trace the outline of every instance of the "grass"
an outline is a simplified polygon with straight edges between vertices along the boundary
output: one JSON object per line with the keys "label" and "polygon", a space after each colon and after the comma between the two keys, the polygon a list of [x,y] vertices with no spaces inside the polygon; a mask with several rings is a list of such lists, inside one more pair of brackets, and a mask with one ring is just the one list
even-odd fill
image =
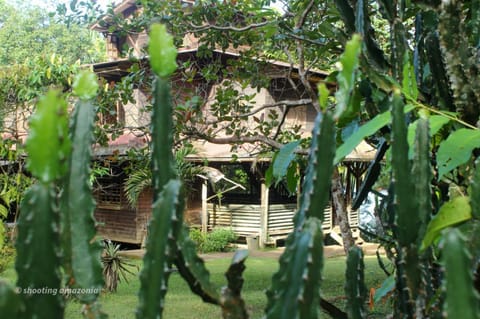
{"label": "grass", "polygon": [[[165,306],[164,319],[198,319],[221,318],[219,307],[203,303],[200,298],[193,294],[178,273],[171,274]],[[272,274],[278,269],[278,261],[273,258],[247,258],[247,268],[245,272],[245,281],[243,291],[243,296],[248,306],[248,310],[252,319],[262,318],[266,302],[265,289],[270,286]],[[138,304],[137,294],[139,287],[139,282],[136,275],[129,275],[129,281],[120,283],[116,293],[102,293],[100,300],[103,309],[112,319],[126,319],[135,318],[134,312]],[[345,303],[344,288],[345,257],[337,257],[327,259],[324,266],[322,289],[323,297],[343,309]],[[365,257],[365,275],[367,287],[378,288],[386,277],[378,266],[375,257]],[[219,287],[225,285],[226,281],[223,275],[231,260],[227,258],[219,258],[206,261],[207,266],[211,273],[212,281]],[[66,308],[65,319],[82,318],[81,311],[81,305],[75,301],[69,301]],[[15,281],[16,275],[12,265],[0,276],[11,282]],[[385,305],[383,305],[378,313],[370,313],[369,318],[385,318]],[[141,260],[131,260],[136,264],[141,265]]]}

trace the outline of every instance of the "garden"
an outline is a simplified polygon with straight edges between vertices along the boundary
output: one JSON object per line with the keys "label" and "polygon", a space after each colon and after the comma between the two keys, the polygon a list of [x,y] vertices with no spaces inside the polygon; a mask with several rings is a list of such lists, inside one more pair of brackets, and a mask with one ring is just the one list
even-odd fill
{"label": "garden", "polygon": [[[117,47],[106,47],[120,56],[113,62],[115,81],[105,82],[89,67],[69,64],[55,54],[17,65],[0,74],[6,142],[2,144],[0,217],[14,216],[15,243],[1,243],[0,314],[6,318],[100,318],[124,316],[142,319],[202,317],[287,319],[346,318],[480,318],[480,136],[479,85],[480,1],[461,1],[285,1],[282,13],[270,8],[271,1],[207,1],[209,5],[196,5],[191,1],[143,1],[137,2],[142,10],[128,19],[111,7],[105,16],[89,19],[95,0],[56,7],[66,23],[96,24]],[[200,251],[221,250],[209,234],[191,232],[185,221],[187,189],[174,154],[194,140],[231,145],[234,152],[246,143],[255,146],[259,163],[266,159],[270,167],[262,178],[267,185],[281,184],[299,197],[292,230],[278,259],[248,257],[248,251],[238,250],[229,258],[203,259]],[[106,144],[124,128],[107,115],[120,117],[120,101],[129,104],[139,88],[145,88],[149,119],[132,130],[149,141],[139,162],[148,173],[152,196],[143,260],[118,260],[118,246],[104,246],[98,238],[94,195],[95,167],[92,145]],[[352,207],[382,186],[386,192],[374,213],[378,226],[368,235],[383,247],[382,259],[366,255],[360,246],[353,241],[338,163],[364,139],[376,147],[375,159],[370,162]],[[336,213],[346,257],[327,259],[323,223],[329,204]],[[303,136],[298,126],[283,127],[291,109],[303,106],[316,116],[308,137]],[[255,93],[247,94],[245,88],[272,91],[287,87],[302,88],[302,92],[282,92],[282,100],[256,108]],[[148,36],[143,58],[133,58],[118,46],[119,39],[141,34]],[[279,82],[260,68],[274,60],[289,61],[275,64],[275,71],[289,69],[288,75]],[[191,33],[199,40],[197,51],[182,51],[184,36]],[[243,50],[233,60],[217,59],[220,48],[223,54],[231,49]],[[28,112],[28,138],[15,129]],[[191,85],[180,93],[174,91],[180,77]],[[195,52],[197,63],[180,59]],[[118,8],[138,5],[125,0]],[[7,238],[1,222],[0,237]],[[209,90],[218,85],[212,100]],[[111,164],[119,157],[108,155]]]}
{"label": "garden", "polygon": [[[221,311],[216,307],[202,302],[200,298],[191,292],[188,286],[177,273],[172,273],[169,284],[169,290],[165,302],[164,318],[177,319],[193,319],[216,318],[221,317]],[[278,267],[278,259],[270,257],[249,257],[246,263],[245,280],[243,291],[243,297],[248,305],[249,318],[257,319],[262,318],[266,303],[265,287],[269,285],[271,277]],[[138,277],[138,271],[141,267],[141,259],[127,259],[126,262],[134,266],[129,267],[132,273],[126,274],[126,278],[121,280],[116,292],[103,291],[99,299],[104,311],[110,314],[109,318],[118,319],[124,319],[135,318],[135,310],[138,304],[137,294],[140,284]],[[345,264],[345,257],[334,257],[326,260],[323,277],[324,298],[335,305],[340,309],[344,309],[346,300],[344,288]],[[368,256],[365,260],[365,273],[367,286],[376,289],[380,288],[386,276],[378,265],[376,256]],[[231,261],[231,257],[219,257],[211,258],[207,257],[207,267],[210,269],[213,283],[219,287],[226,285],[224,273]],[[392,299],[387,297],[379,301],[374,306],[372,294],[371,306],[368,312],[368,318],[384,318],[391,308]],[[65,318],[70,319],[82,318],[82,305],[73,298],[67,298],[67,304],[65,312]],[[16,279],[16,274],[11,263],[7,269],[1,273],[0,277],[14,283]]]}

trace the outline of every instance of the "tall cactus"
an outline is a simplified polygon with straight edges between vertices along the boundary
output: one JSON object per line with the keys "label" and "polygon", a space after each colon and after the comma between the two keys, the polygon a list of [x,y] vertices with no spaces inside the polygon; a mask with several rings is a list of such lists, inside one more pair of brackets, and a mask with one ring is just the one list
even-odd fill
{"label": "tall cactus", "polygon": [[147,319],[152,318],[161,318],[164,304],[164,299],[167,291],[169,272],[175,256],[176,246],[172,242],[179,236],[181,222],[180,218],[183,211],[183,201],[181,195],[181,183],[174,178],[172,149],[173,145],[172,128],[172,106],[170,94],[170,86],[168,78],[176,69],[176,50],[173,44],[173,37],[166,32],[165,25],[153,25],[151,30],[149,48],[152,69],[157,76],[154,93],[154,101],[152,119],[152,181],[154,193],[153,197],[152,216],[148,229],[144,266],[140,275],[141,288],[139,294],[140,301],[137,311],[137,318]]}
{"label": "tall cactus", "polygon": [[91,186],[89,182],[91,155],[91,146],[94,140],[93,131],[93,126],[95,118],[95,107],[91,101],[97,94],[98,85],[95,74],[85,70],[78,75],[74,84],[74,93],[80,97],[74,111],[71,130],[72,150],[68,165],[68,173],[64,180],[61,201],[62,211],[61,215],[64,253],[63,257],[69,283],[76,288],[82,288],[86,292],[78,295],[79,300],[87,305],[86,310],[90,317],[102,317],[93,304],[96,300],[103,286],[102,269],[100,257],[102,248],[100,243],[94,239],[96,233],[93,215],[95,207]]}
{"label": "tall cactus", "polygon": [[358,247],[354,246],[348,251],[345,286],[345,290],[347,297],[347,312],[350,319],[361,319],[366,318],[367,314],[366,306],[367,290],[364,279],[364,272],[363,251]]}
{"label": "tall cactus", "polygon": [[[81,98],[75,109],[71,137],[74,143],[72,148],[68,132],[68,124],[66,102],[53,90],[40,100],[37,111],[31,120],[30,133],[26,147],[29,154],[28,167],[37,181],[27,192],[22,202],[17,243],[18,256],[16,262],[16,267],[18,274],[18,290],[25,306],[19,316],[27,318],[63,318],[64,301],[60,289],[61,284],[60,269],[64,268],[68,277],[68,283],[76,288],[83,288],[86,293],[78,295],[79,300],[87,304],[86,313],[93,318],[102,318],[103,316],[95,302],[101,290],[103,283],[101,272],[100,255],[101,248],[98,242],[92,243],[95,233],[95,224],[92,216],[94,207],[91,188],[88,184],[91,146],[93,139],[93,123],[95,115],[95,107],[88,101],[96,96],[98,85],[93,73],[83,72],[76,79],[73,91]],[[61,199],[56,195],[60,189]]]}
{"label": "tall cactus", "polygon": [[315,318],[319,313],[321,273],[323,265],[323,235],[321,225],[323,218],[323,212],[327,204],[333,165],[335,138],[334,122],[331,114],[328,111],[318,116],[313,134],[308,167],[303,187],[303,191],[299,209],[295,218],[295,228],[293,233],[288,237],[284,254],[280,257],[280,267],[277,273],[273,276],[271,288],[267,291],[268,301],[266,312],[266,318]]}
{"label": "tall cactus", "polygon": [[480,299],[478,293],[473,286],[473,281],[472,272],[467,270],[471,269],[472,261],[471,256],[467,249],[465,239],[458,229],[451,229],[445,235],[444,249],[442,250],[446,281],[445,284],[446,298],[446,302],[444,306],[448,318],[455,318],[476,319],[480,318]]}
{"label": "tall cactus", "polygon": [[38,179],[37,183],[30,187],[23,198],[18,228],[16,269],[18,274],[17,286],[25,307],[17,318],[63,318],[63,311],[64,303],[62,297],[58,292],[61,286],[60,265],[60,214],[56,192],[58,181],[66,171],[66,161],[69,155],[70,143],[68,136],[68,125],[66,104],[60,97],[58,92],[51,91],[39,101],[37,111],[30,121],[30,133],[26,147],[29,154],[28,167],[34,177]]}

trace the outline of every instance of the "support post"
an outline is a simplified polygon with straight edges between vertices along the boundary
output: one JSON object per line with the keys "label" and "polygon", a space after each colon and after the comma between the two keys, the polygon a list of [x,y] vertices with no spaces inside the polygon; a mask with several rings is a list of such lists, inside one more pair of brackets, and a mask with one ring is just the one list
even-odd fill
{"label": "support post", "polygon": [[202,202],[202,212],[201,216],[202,230],[203,233],[206,233],[208,228],[208,220],[207,201],[207,193],[208,189],[207,182],[205,179],[202,184],[202,196],[201,194]]}
{"label": "support post", "polygon": [[262,181],[261,186],[261,195],[260,218],[260,223],[259,244],[260,248],[264,248],[267,242],[268,232],[268,224],[269,202],[269,189],[266,185],[264,181]]}

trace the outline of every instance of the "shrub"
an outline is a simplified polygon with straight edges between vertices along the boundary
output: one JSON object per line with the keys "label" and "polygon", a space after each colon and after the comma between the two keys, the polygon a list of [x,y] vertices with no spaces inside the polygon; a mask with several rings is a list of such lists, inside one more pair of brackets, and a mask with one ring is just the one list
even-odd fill
{"label": "shrub", "polygon": [[9,240],[6,240],[6,241],[2,248],[0,248],[0,274],[3,273],[14,260],[15,258],[15,249]]}
{"label": "shrub", "polygon": [[206,253],[211,252],[223,252],[228,250],[228,245],[236,240],[236,236],[232,229],[222,228],[215,228],[212,232],[208,233],[203,244],[201,248],[202,252]]}
{"label": "shrub", "polygon": [[203,233],[202,233],[201,229],[195,228],[190,228],[189,235],[190,239],[195,242],[195,243],[200,251],[201,250],[200,248],[202,247],[206,239],[206,235]]}
{"label": "shrub", "polygon": [[190,237],[196,244],[199,252],[205,253],[216,252],[223,252],[228,251],[229,244],[236,240],[236,236],[232,229],[224,228],[217,228],[213,229],[210,233],[204,234],[200,229],[196,228],[191,228],[189,234]]}

